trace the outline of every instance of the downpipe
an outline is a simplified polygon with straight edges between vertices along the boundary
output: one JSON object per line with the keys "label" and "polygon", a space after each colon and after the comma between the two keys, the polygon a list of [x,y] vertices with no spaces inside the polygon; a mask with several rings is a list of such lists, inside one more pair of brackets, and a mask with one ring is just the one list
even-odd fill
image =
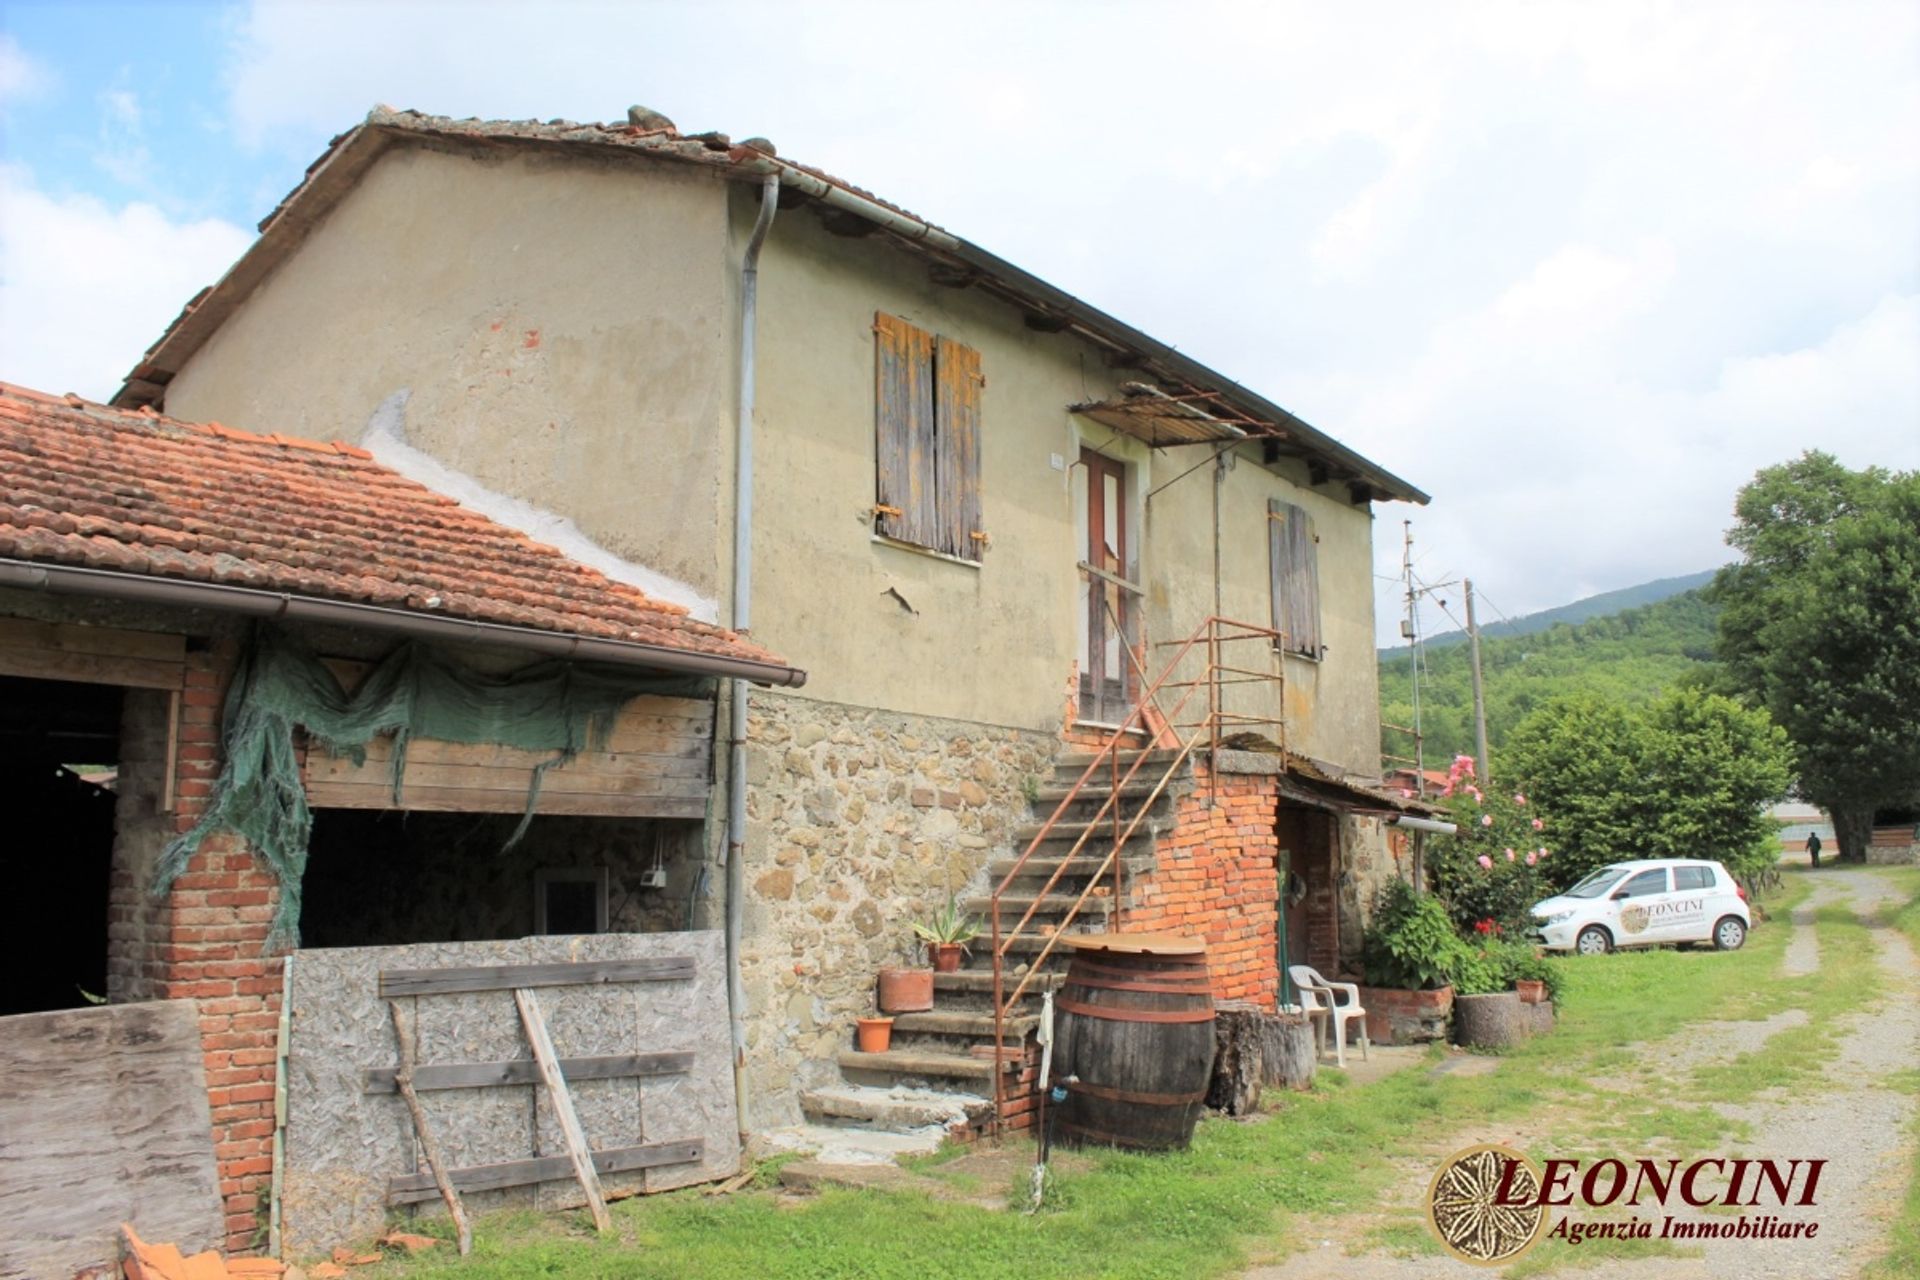
{"label": "downpipe", "polygon": [[[753,510],[753,429],[758,259],[777,207],[781,176],[775,171],[762,179],[760,208],[743,258],[741,281],[741,322],[733,554],[732,628],[744,635],[751,627],[752,514]],[[727,965],[727,986],[737,1124],[743,1147],[749,1133],[745,1017],[747,1003],[741,968],[741,946],[746,832],[748,681],[731,682],[728,730],[729,758],[724,930]]]}

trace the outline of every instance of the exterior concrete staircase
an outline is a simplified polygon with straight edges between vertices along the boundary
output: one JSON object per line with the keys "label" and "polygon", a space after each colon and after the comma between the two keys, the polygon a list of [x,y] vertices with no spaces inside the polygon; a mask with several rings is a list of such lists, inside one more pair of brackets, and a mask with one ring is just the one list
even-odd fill
{"label": "exterior concrete staircase", "polygon": [[[916,1135],[932,1149],[945,1137],[983,1131],[993,1118],[994,1016],[991,928],[984,927],[960,971],[935,975],[935,1008],[929,1012],[895,1015],[890,1051],[870,1054],[847,1048],[837,1056],[844,1084],[808,1090],[800,1097],[810,1141],[821,1142],[823,1161],[877,1139]],[[1008,940],[1003,985],[1009,995],[1067,915],[1112,846],[1113,814],[1092,822],[1111,792],[1110,779],[1096,777],[1068,800],[1073,786],[1094,755],[1076,750],[1056,758],[1053,778],[1038,789],[1031,802],[1034,819],[1013,832],[1012,852],[989,863],[989,884],[999,885],[1052,817],[1055,821],[1000,902],[1002,935],[1010,933],[1031,904],[1039,903],[1022,935]],[[1028,1040],[1038,1026],[1043,992],[1059,987],[1072,956],[1069,948],[1057,945],[1004,1023],[1009,1093],[1020,1087]],[[1157,836],[1171,832],[1177,796],[1192,785],[1185,767],[1149,805],[1122,852],[1122,887],[1153,867]],[[1122,830],[1140,813],[1175,753],[1152,751],[1133,781],[1122,787],[1118,808]],[[1113,903],[1110,895],[1090,898],[1067,932],[1105,932]],[[990,896],[978,896],[963,904],[984,925],[994,907]],[[1141,752],[1120,752],[1119,771],[1124,774]],[[1091,824],[1095,828],[1076,854],[1072,847]],[[1042,891],[1057,868],[1063,872],[1050,890]],[[868,1144],[887,1149],[889,1140]]]}

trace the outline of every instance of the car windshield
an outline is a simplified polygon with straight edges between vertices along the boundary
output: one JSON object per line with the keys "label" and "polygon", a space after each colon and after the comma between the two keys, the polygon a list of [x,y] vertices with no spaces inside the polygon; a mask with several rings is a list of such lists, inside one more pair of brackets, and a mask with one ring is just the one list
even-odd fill
{"label": "car windshield", "polygon": [[1565,892],[1564,896],[1584,899],[1597,898],[1615,881],[1625,874],[1628,868],[1621,866],[1610,866],[1596,871]]}

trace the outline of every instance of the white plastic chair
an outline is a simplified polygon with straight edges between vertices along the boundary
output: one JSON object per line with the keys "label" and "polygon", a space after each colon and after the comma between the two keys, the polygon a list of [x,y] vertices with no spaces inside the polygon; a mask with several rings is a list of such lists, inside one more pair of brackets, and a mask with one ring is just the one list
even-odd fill
{"label": "white plastic chair", "polygon": [[[1365,1019],[1366,1011],[1360,1004],[1357,984],[1328,982],[1311,966],[1301,964],[1289,966],[1289,974],[1299,994],[1302,1005],[1309,1014],[1324,1010],[1334,1032],[1337,1067],[1345,1068],[1344,1050],[1347,1039],[1347,1022],[1359,1021],[1359,1039],[1364,1060],[1369,1060],[1369,1044]],[[1342,992],[1346,1003],[1340,1001]]]}

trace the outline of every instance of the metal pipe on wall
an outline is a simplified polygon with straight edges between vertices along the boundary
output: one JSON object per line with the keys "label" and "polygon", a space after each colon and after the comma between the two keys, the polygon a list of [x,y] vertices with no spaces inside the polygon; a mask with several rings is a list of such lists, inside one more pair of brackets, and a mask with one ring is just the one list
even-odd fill
{"label": "metal pipe on wall", "polygon": [[[753,429],[758,258],[777,208],[781,177],[777,170],[766,175],[762,183],[760,205],[743,259],[741,282],[741,324],[734,510],[732,628],[743,635],[751,627],[752,506],[753,496]],[[726,852],[724,926],[737,1122],[743,1137],[749,1130],[745,1024],[746,998],[740,963],[746,829],[747,762],[746,758],[748,683],[737,679],[730,687],[727,846]]]}

